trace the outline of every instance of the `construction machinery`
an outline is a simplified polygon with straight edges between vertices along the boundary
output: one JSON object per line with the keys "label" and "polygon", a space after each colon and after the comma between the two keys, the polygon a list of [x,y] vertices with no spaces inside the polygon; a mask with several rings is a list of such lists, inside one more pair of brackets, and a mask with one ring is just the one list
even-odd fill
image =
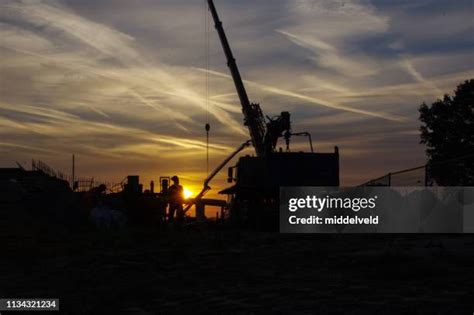
{"label": "construction machinery", "polygon": [[[251,143],[255,150],[255,156],[247,156],[241,157],[236,165],[229,168],[228,182],[235,185],[219,192],[227,195],[230,205],[228,215],[230,220],[239,224],[261,227],[265,225],[278,226],[279,191],[282,186],[339,186],[339,154],[337,146],[332,153],[314,153],[311,136],[308,132],[292,133],[291,128],[290,113],[286,111],[272,118],[267,116],[267,121],[259,104],[250,102],[242,79],[225,32],[213,1],[208,0],[208,6],[214,22],[240,102],[244,118],[244,124],[248,128],[251,139],[242,145],[219,165],[209,176],[205,181],[203,189],[195,200],[199,200],[210,189],[209,182],[228,162]],[[307,136],[310,143],[311,152],[290,152],[290,141],[292,136]],[[286,151],[276,149],[278,140],[283,137],[286,144]],[[189,210],[190,204],[185,210]]]}

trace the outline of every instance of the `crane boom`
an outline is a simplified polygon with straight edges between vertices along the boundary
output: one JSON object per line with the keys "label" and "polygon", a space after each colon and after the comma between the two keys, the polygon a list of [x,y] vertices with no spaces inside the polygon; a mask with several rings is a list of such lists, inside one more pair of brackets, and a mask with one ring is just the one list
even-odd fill
{"label": "crane boom", "polygon": [[201,191],[192,201],[188,203],[186,207],[184,208],[183,213],[186,213],[191,207],[202,199],[207,192],[211,189],[209,185],[210,181],[224,168],[227,163],[231,161],[234,157],[251,144],[251,140],[248,140],[240,145],[237,149],[233,152],[218,166],[217,166],[211,174],[210,173],[204,182],[204,183],[203,187]]}
{"label": "crane boom", "polygon": [[253,145],[256,151],[257,156],[263,156],[265,153],[264,136],[265,138],[265,120],[259,105],[250,103],[247,93],[230,46],[225,33],[214,4],[212,0],[208,0],[208,5],[210,10],[226,57],[228,66],[230,70],[241,104],[246,126],[248,127],[252,142]]}

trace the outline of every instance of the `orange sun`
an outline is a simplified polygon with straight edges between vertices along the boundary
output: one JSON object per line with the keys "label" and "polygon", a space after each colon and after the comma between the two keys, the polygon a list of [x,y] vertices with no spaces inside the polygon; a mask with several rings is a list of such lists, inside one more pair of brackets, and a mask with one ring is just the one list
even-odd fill
{"label": "orange sun", "polygon": [[183,194],[185,199],[188,199],[193,196],[193,192],[190,190],[186,188],[183,189]]}

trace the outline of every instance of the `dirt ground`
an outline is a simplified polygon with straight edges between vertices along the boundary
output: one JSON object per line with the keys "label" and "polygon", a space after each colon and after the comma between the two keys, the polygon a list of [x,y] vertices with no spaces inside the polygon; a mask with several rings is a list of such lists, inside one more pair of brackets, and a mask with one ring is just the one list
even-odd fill
{"label": "dirt ground", "polygon": [[98,231],[91,229],[62,229],[57,226],[34,221],[12,223],[4,215],[0,220],[0,236],[2,247],[0,263],[0,297],[37,297],[60,298],[60,314],[136,314],[203,313],[258,314],[262,313],[303,314],[473,314],[474,302],[474,235],[287,235],[230,230],[221,228],[173,230],[127,229],[112,231]]}

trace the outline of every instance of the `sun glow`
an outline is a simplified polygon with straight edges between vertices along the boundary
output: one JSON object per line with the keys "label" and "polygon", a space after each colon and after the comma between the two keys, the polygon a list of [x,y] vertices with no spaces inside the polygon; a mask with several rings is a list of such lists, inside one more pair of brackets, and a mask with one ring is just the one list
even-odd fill
{"label": "sun glow", "polygon": [[187,188],[184,188],[183,190],[184,198],[187,199],[188,199],[193,196],[193,192]]}

